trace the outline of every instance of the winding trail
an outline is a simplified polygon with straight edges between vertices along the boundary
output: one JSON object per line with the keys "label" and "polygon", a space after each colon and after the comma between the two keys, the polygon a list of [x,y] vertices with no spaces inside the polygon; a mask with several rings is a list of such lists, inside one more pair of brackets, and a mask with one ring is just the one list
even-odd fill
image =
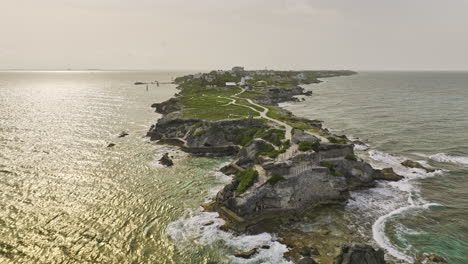
{"label": "winding trail", "polygon": [[[285,127],[285,136],[286,140],[292,140],[292,127],[286,123],[276,119],[272,118],[267,115],[270,110],[270,109],[267,108],[263,106],[253,102],[251,99],[245,98],[239,98],[238,96],[246,91],[246,88],[241,88],[241,91],[229,97],[225,97],[219,96],[218,97],[231,100],[232,101],[225,105],[236,105],[248,108],[260,114],[260,117],[254,117],[257,118],[263,118],[273,122],[281,126]],[[330,141],[326,138],[322,136],[317,133],[314,133],[309,131],[305,131],[305,133],[314,136],[318,138],[323,142],[328,142]],[[259,110],[253,107],[237,103],[238,98],[239,99],[244,99],[250,104],[259,108],[263,109],[263,111],[259,111]]]}

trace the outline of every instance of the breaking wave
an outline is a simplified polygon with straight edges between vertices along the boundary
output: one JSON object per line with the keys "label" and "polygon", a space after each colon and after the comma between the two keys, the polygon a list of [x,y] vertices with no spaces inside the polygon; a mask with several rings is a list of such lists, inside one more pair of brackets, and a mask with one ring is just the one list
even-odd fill
{"label": "breaking wave", "polygon": [[[351,199],[347,206],[347,210],[354,216],[353,220],[358,222],[363,228],[360,233],[366,235],[366,229],[371,229],[373,234],[369,234],[380,247],[385,249],[387,253],[397,259],[407,262],[414,262],[413,257],[408,254],[410,248],[402,248],[393,244],[386,234],[387,223],[394,218],[400,215],[428,209],[433,206],[442,206],[438,204],[426,201],[421,197],[419,187],[415,180],[423,178],[432,177],[442,174],[442,169],[429,173],[422,169],[405,167],[401,164],[406,158],[375,150],[370,150],[359,155],[363,158],[367,160],[374,168],[379,169],[391,167],[396,173],[406,178],[396,182],[392,182],[380,181],[376,188],[353,192],[351,194]],[[408,231],[401,228],[396,228],[397,235]],[[417,161],[423,164],[428,165],[423,161]]]}

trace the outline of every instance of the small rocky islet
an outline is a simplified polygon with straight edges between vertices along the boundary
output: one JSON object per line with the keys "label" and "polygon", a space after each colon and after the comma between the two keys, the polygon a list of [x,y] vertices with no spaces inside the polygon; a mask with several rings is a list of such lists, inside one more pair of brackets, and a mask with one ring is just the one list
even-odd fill
{"label": "small rocky islet", "polygon": [[[232,162],[220,170],[225,174],[232,175],[232,182],[226,185],[216,196],[215,200],[202,206],[207,210],[217,212],[227,223],[221,228],[238,233],[249,233],[272,232],[277,233],[279,240],[291,249],[285,256],[296,263],[376,264],[385,263],[383,250],[362,243],[349,227],[344,227],[345,233],[338,239],[327,239],[330,231],[324,231],[312,238],[289,227],[305,218],[309,219],[322,215],[340,214],[352,190],[375,187],[376,180],[398,181],[404,178],[389,168],[378,171],[355,155],[353,143],[344,136],[335,135],[322,127],[321,121],[301,118],[279,107],[277,103],[300,100],[298,96],[312,96],[311,92],[298,85],[318,83],[321,78],[356,74],[350,71],[246,71],[241,67],[235,67],[230,71],[216,71],[179,77],[174,80],[180,91],[172,98],[164,102],[151,105],[163,116],[148,131],[147,136],[162,143],[178,145],[186,152],[198,155],[234,156]],[[244,259],[257,254],[257,248],[236,254]],[[421,168],[418,164],[409,161],[402,165]],[[164,165],[169,166],[168,159],[163,158]],[[431,263],[431,259],[426,257],[427,263]]]}

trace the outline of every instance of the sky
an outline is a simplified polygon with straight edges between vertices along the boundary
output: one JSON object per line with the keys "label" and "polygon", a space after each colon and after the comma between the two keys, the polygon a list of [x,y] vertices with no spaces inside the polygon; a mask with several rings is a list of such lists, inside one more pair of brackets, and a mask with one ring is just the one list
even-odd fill
{"label": "sky", "polygon": [[197,70],[225,69],[237,65],[244,66],[248,69],[288,69],[413,70],[468,70],[468,0],[199,0],[0,0],[0,69],[122,69]]}

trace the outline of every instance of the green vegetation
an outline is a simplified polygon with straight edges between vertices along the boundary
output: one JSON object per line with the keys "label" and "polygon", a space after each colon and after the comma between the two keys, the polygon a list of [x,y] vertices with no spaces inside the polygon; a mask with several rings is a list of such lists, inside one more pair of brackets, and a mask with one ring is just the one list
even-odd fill
{"label": "green vegetation", "polygon": [[352,161],[357,161],[357,157],[356,156],[352,154],[349,154],[345,156],[345,159]]}
{"label": "green vegetation", "polygon": [[199,130],[199,131],[193,134],[193,136],[198,137],[204,135],[206,132],[206,130]]}
{"label": "green vegetation", "polygon": [[288,124],[294,128],[295,129],[303,130],[307,131],[318,132],[319,129],[310,125],[310,120],[303,118],[296,117],[289,112],[282,109],[278,107],[268,106],[266,107],[270,110],[267,115],[272,118],[282,121]]}
{"label": "green vegetation", "polygon": [[336,166],[333,162],[325,160],[324,160],[320,162],[320,165],[324,167],[328,168],[333,176],[341,177],[345,176],[336,170],[335,168]]}
{"label": "green vegetation", "polygon": [[268,141],[272,143],[277,146],[280,146],[281,144],[281,140],[284,139],[285,135],[285,131],[280,129],[269,129],[259,134],[258,137]]}
{"label": "green vegetation", "polygon": [[[319,82],[317,78],[353,74],[353,72],[343,71],[279,71],[261,70],[259,71],[242,71],[238,72],[224,71],[213,71],[209,73],[188,75],[176,78],[174,82],[179,85],[180,90],[178,104],[181,109],[181,117],[186,118],[201,119],[208,120],[239,119],[248,117],[249,115],[258,116],[258,112],[243,106],[248,106],[259,111],[263,111],[262,108],[252,105],[241,99],[237,103],[243,105],[238,105],[232,104],[233,100],[227,99],[240,92],[242,88],[238,87],[226,87],[226,82],[240,82],[242,77],[249,77],[248,83],[254,84],[258,82],[266,82],[270,86],[288,88],[297,87],[297,85]],[[304,130],[318,130],[308,120],[295,117],[289,113],[277,107],[270,107],[269,116],[287,123],[296,128]],[[239,98],[257,98],[265,95],[265,88],[255,88],[239,94]]]}
{"label": "green vegetation", "polygon": [[274,185],[280,181],[282,181],[286,179],[283,176],[275,174],[273,174],[266,182],[272,185]]}
{"label": "green vegetation", "polygon": [[263,155],[267,156],[274,155],[275,151],[276,151],[274,147],[270,144],[266,143],[260,143],[259,141],[258,146],[259,150],[256,155],[256,157],[262,156]]}
{"label": "green vegetation", "polygon": [[254,91],[246,91],[239,95],[240,98],[255,98],[263,95],[262,94],[262,93]]}
{"label": "green vegetation", "polygon": [[300,142],[298,148],[301,151],[308,151],[313,149],[314,148],[319,146],[320,145],[319,141],[312,142],[306,141],[302,141],[304,142]]}
{"label": "green vegetation", "polygon": [[343,138],[334,137],[332,136],[328,136],[327,138],[331,143],[340,144],[346,144],[347,142],[347,140]]}
{"label": "green vegetation", "polygon": [[256,135],[264,130],[263,128],[250,128],[246,129],[236,129],[233,134],[237,136],[234,140],[234,143],[245,147],[251,144],[254,138],[256,138]]}
{"label": "green vegetation", "polygon": [[235,177],[235,178],[239,183],[238,188],[237,186],[236,192],[241,193],[242,193],[253,184],[255,180],[258,176],[258,172],[252,168],[247,170],[238,172]]}

